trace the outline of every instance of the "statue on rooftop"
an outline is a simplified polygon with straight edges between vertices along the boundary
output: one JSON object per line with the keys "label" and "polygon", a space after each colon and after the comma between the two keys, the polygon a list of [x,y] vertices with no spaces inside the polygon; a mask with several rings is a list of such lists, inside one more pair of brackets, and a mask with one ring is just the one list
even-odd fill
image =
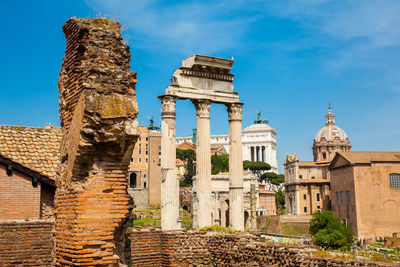
{"label": "statue on rooftop", "polygon": [[262,120],[261,117],[261,112],[259,109],[257,112],[257,118],[258,119],[254,120],[254,124],[266,124],[270,121],[266,119]]}
{"label": "statue on rooftop", "polygon": [[149,118],[150,123],[148,127],[148,130],[154,130],[159,131],[160,129],[160,125],[154,125],[154,116],[147,116],[148,120]]}

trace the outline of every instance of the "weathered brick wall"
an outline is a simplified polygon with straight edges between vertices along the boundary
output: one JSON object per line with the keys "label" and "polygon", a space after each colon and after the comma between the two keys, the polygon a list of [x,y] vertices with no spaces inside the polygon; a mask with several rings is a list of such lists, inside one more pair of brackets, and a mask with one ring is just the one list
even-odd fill
{"label": "weathered brick wall", "polygon": [[392,247],[400,247],[400,237],[385,237],[384,243],[385,241],[385,246]]}
{"label": "weathered brick wall", "polygon": [[134,266],[162,266],[162,260],[161,235],[161,231],[147,229],[142,231],[136,231],[130,235],[131,245],[131,251],[132,255],[131,260]]}
{"label": "weathered brick wall", "polygon": [[388,266],[384,264],[369,263],[357,261],[348,261],[326,258],[320,258],[312,256],[312,251],[309,247],[289,246],[277,245],[266,243],[263,238],[253,235],[245,233],[220,233],[187,231],[179,231],[163,232],[158,230],[140,229],[134,229],[130,234],[131,238],[131,246],[132,262],[133,266]]}
{"label": "weathered brick wall", "polygon": [[38,220],[36,221],[0,221],[0,266],[50,266],[52,261],[52,230],[55,223],[51,221]]}
{"label": "weathered brick wall", "polygon": [[123,43],[120,31],[120,24],[104,18],[84,19],[73,18],[67,21],[63,28],[67,40],[66,51],[59,77],[60,103],[60,114],[63,136],[60,149],[61,164],[56,182],[57,186],[56,196],[55,245],[56,265],[63,266],[93,265],[112,266],[125,261],[125,236],[124,229],[127,224],[129,211],[132,207],[127,190],[127,171],[133,148],[138,136],[136,115],[138,111],[135,94],[136,73],[131,73],[129,64],[130,58],[129,47]]}
{"label": "weathered brick wall", "polygon": [[54,214],[55,210],[54,203],[55,188],[52,187],[43,183],[41,185],[41,193],[40,198],[41,204],[40,209],[40,218],[43,219],[54,219]]}
{"label": "weathered brick wall", "polygon": [[197,232],[195,235],[191,232],[184,233],[186,232],[175,233],[173,231],[169,232],[163,232],[161,235],[161,245],[162,249],[163,261],[164,266],[213,266],[213,259],[208,247],[208,240],[205,236],[205,233]]}
{"label": "weathered brick wall", "polygon": [[41,185],[39,181],[36,187],[32,185],[32,179],[24,174],[16,170],[12,171],[11,175],[7,175],[6,168],[3,164],[0,164],[0,219],[40,219],[40,197]]}

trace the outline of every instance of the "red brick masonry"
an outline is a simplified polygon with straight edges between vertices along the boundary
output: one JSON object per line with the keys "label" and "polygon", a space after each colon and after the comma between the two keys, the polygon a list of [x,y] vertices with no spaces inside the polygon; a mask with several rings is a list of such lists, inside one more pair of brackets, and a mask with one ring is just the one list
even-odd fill
{"label": "red brick masonry", "polygon": [[42,220],[28,221],[17,220],[13,221],[0,221],[0,266],[50,266],[52,261],[52,256],[51,256],[53,244],[52,239],[52,230],[54,225],[53,221]]}

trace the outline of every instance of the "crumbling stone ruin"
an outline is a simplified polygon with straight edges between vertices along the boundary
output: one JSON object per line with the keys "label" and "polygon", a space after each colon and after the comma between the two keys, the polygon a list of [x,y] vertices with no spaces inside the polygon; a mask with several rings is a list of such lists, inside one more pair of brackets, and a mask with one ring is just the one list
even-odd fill
{"label": "crumbling stone ruin", "polygon": [[198,231],[162,231],[155,229],[133,229],[130,234],[131,240],[131,253],[133,266],[277,266],[333,266],[337,267],[348,266],[363,266],[374,267],[393,266],[392,264],[355,260],[335,258],[322,258],[314,255],[316,248],[307,246],[284,245],[272,244],[268,243],[264,237],[248,233],[230,233]]}
{"label": "crumbling stone ruin", "polygon": [[127,193],[127,173],[129,161],[138,136],[137,125],[137,116],[138,110],[135,93],[136,73],[130,73],[130,54],[129,47],[123,43],[119,23],[103,18],[86,19],[72,18],[62,27],[66,37],[66,51],[59,77],[59,96],[60,116],[63,135],[60,149],[61,163],[56,182],[55,259],[56,266],[80,266],[84,265],[97,266],[113,266],[124,260],[125,240],[124,229],[132,204]]}

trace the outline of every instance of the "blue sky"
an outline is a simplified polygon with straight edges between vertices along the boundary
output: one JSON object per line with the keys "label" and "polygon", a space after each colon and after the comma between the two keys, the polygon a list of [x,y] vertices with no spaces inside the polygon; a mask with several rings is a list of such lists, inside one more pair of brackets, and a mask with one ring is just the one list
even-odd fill
{"label": "blue sky", "polygon": [[[0,71],[0,124],[39,126],[50,124],[59,125],[57,80],[65,48],[65,40],[61,27],[69,17],[93,17],[106,15],[122,23],[124,40],[131,46],[131,68],[138,73],[137,96],[140,111],[139,122],[147,126],[147,116],[155,116],[156,123],[160,122],[160,104],[156,97],[163,93],[175,68],[179,67],[182,59],[195,53],[234,59],[235,88],[244,104],[243,127],[250,125],[255,118],[257,110],[261,110],[263,115],[278,132],[278,158],[280,166],[286,153],[295,153],[303,160],[312,160],[311,148],[314,136],[323,125],[329,102],[333,106],[337,124],[347,132],[354,150],[381,151],[400,151],[400,15],[400,0],[281,0],[277,1],[245,0],[216,1],[98,0],[40,1],[7,1],[2,4],[0,54],[1,58]],[[188,101],[179,101],[177,107],[177,136],[190,135],[196,123],[194,106]],[[212,105],[211,130],[213,134],[223,134],[228,132],[227,114],[224,106]]]}

